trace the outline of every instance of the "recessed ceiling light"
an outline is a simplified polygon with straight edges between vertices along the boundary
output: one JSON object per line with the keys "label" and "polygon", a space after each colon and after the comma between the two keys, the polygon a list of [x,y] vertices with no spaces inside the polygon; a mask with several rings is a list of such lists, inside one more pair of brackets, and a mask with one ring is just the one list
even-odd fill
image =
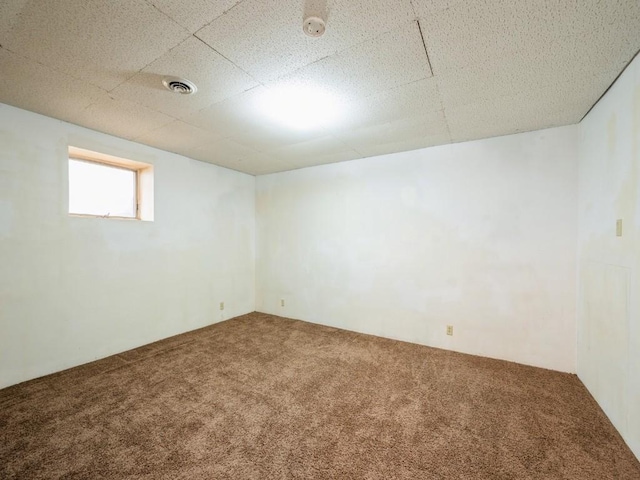
{"label": "recessed ceiling light", "polygon": [[165,87],[172,92],[181,94],[186,95],[193,94],[197,92],[197,88],[195,84],[187,79],[176,77],[165,77],[162,82]]}
{"label": "recessed ceiling light", "polygon": [[323,127],[329,125],[339,117],[342,111],[341,104],[336,97],[321,89],[310,86],[300,85],[282,85],[275,87],[268,88],[261,99],[259,107],[264,115],[286,127],[298,130],[309,130]]}

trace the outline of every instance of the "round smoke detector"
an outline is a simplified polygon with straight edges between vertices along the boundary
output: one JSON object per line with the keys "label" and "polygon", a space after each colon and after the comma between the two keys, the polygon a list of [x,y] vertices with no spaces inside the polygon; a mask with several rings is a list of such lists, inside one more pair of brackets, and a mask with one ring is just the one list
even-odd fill
{"label": "round smoke detector", "polygon": [[314,16],[310,16],[304,20],[303,26],[303,30],[306,35],[313,37],[318,37],[322,36],[325,32],[325,23],[323,19],[319,17]]}
{"label": "round smoke detector", "polygon": [[186,95],[196,93],[197,89],[196,85],[192,82],[183,78],[175,77],[165,77],[162,82],[165,87],[169,90],[175,93]]}

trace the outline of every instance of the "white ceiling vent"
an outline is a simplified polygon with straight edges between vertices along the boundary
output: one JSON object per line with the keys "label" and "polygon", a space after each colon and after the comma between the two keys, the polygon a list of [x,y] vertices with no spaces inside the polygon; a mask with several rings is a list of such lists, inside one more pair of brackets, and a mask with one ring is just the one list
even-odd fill
{"label": "white ceiling vent", "polygon": [[186,79],[177,77],[165,77],[162,82],[165,87],[169,90],[173,92],[185,95],[196,93],[197,89],[194,83]]}
{"label": "white ceiling vent", "polygon": [[314,16],[310,16],[304,20],[303,26],[303,30],[306,35],[313,37],[319,37],[323,35],[325,31],[325,22],[322,18]]}

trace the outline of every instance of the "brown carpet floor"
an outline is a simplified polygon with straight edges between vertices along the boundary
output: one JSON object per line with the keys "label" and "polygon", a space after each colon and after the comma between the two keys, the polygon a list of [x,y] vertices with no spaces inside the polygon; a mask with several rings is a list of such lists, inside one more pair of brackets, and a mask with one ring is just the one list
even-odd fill
{"label": "brown carpet floor", "polygon": [[576,376],[359,334],[258,313],[254,313],[0,391],[0,479],[72,478],[105,479],[524,479],[640,479],[640,465]]}

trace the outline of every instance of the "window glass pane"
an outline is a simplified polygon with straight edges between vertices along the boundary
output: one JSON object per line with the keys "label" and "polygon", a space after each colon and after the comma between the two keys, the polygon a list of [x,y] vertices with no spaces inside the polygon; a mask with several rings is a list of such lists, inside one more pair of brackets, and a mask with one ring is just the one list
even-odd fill
{"label": "window glass pane", "polygon": [[70,159],[69,164],[69,213],[94,215],[103,216],[136,217],[136,172],[106,165]]}

